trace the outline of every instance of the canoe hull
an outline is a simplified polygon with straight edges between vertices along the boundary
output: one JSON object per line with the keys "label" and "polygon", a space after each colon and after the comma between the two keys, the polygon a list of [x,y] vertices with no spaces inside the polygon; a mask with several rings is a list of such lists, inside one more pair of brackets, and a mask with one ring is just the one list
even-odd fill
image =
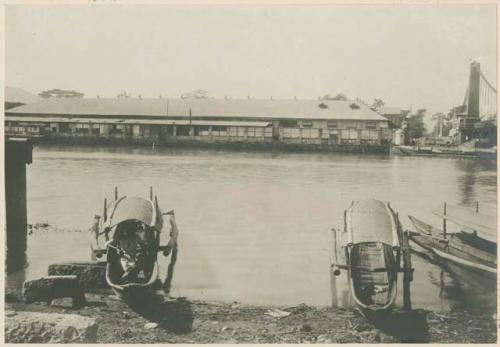
{"label": "canoe hull", "polygon": [[158,281],[158,258],[160,235],[163,225],[163,217],[156,198],[152,200],[152,192],[149,200],[137,197],[116,196],[112,202],[107,204],[105,199],[103,216],[96,219],[93,229],[94,236],[91,243],[92,256],[106,261],[106,281],[113,291],[119,298],[126,299],[137,297],[141,298],[145,294],[154,290]]}
{"label": "canoe hull", "polygon": [[[451,234],[449,238],[445,239],[442,233],[439,229],[429,226],[425,223],[413,217],[409,218],[418,232],[410,232],[409,237],[412,242],[429,251],[443,263],[446,264],[447,268],[463,282],[474,287],[492,288],[496,288],[497,271],[496,264],[496,256],[490,248],[488,251],[474,247],[474,245],[481,245],[483,242],[476,242],[470,239],[471,235],[459,233],[457,234]],[[424,233],[432,229],[434,233]],[[435,234],[437,229],[438,235]]]}
{"label": "canoe hull", "polygon": [[[486,281],[491,282],[491,281],[496,282],[497,274],[497,270],[496,268],[470,261],[453,255],[444,251],[434,248],[433,247],[433,251],[442,259],[446,260],[447,262],[462,268],[469,273],[473,273],[480,276]],[[452,268],[456,268],[455,266]]]}
{"label": "canoe hull", "polygon": [[397,295],[397,271],[392,271],[396,269],[396,258],[392,250],[392,247],[381,243],[374,243],[370,242],[353,245],[350,251],[349,281],[351,290],[351,294],[356,305],[363,311],[387,311],[394,305]]}
{"label": "canoe hull", "polygon": [[119,284],[112,280],[113,274],[112,265],[108,262],[106,269],[106,280],[108,284],[111,288],[117,297],[124,300],[129,300],[138,297],[142,297],[147,294],[153,292],[156,283],[158,279],[158,265],[159,264],[155,263],[155,267],[148,281],[144,284],[140,283],[131,283]]}
{"label": "canoe hull", "polygon": [[353,203],[345,213],[344,247],[346,251],[346,257],[350,290],[354,302],[362,312],[380,312],[390,310],[394,305],[397,295],[397,275],[399,268],[400,253],[399,232],[399,223],[396,216],[389,205],[376,200],[366,200]]}

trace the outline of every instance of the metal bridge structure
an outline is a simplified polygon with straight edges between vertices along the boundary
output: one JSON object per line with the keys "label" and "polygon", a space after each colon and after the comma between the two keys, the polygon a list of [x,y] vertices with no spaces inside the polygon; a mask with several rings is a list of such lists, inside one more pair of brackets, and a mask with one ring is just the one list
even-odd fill
{"label": "metal bridge structure", "polygon": [[480,66],[479,62],[473,61],[470,66],[469,82],[462,105],[455,108],[455,116],[458,139],[460,143],[466,142],[472,139],[485,139],[491,145],[496,142],[497,110],[497,90],[488,80],[482,72]]}

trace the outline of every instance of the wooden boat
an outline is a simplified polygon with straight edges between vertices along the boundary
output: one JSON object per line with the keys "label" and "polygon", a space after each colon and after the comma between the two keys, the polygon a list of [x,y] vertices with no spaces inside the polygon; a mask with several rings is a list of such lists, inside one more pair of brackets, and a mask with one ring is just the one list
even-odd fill
{"label": "wooden boat", "polygon": [[491,287],[492,282],[496,282],[497,264],[496,247],[496,243],[484,239],[472,233],[467,232],[447,233],[424,222],[414,217],[408,216],[416,231],[408,233],[410,240],[426,250],[430,251],[441,260],[450,265],[448,268],[461,277],[462,280],[469,281],[469,277],[474,278],[477,283],[477,278],[481,279],[479,284],[483,284],[487,287]]}
{"label": "wooden boat", "polygon": [[170,236],[169,244],[165,246],[160,246],[160,236],[163,226],[163,214],[159,207],[157,197],[153,201],[152,192],[149,200],[138,197],[129,197],[123,196],[119,198],[116,190],[115,199],[109,205],[105,199],[103,216],[96,216],[96,221],[93,228],[93,237],[91,246],[94,258],[106,261],[106,281],[116,295],[122,298],[129,298],[152,290],[158,279],[158,252],[163,251],[166,256],[176,243],[177,235],[177,228]]}
{"label": "wooden boat", "polygon": [[[347,269],[349,282],[352,297],[357,306],[363,311],[372,312],[380,312],[389,310],[394,305],[397,295],[397,272],[403,272],[407,275],[411,275],[411,263],[409,257],[409,250],[403,254],[403,236],[401,226],[396,215],[389,205],[376,200],[355,201],[344,213],[344,230],[340,233],[334,232],[334,258],[332,262],[335,274],[339,274],[341,269]],[[411,276],[407,276],[405,290],[409,288]],[[344,264],[340,264],[338,253],[343,253]],[[399,266],[403,255],[404,261],[404,267]],[[342,252],[338,252],[337,244],[341,245]]]}
{"label": "wooden boat", "polygon": [[496,148],[490,148],[486,149],[478,148],[469,148],[465,146],[455,146],[451,147],[447,146],[420,146],[398,145],[391,145],[391,153],[396,155],[417,156],[441,156],[464,157],[473,157],[489,159],[496,159],[497,155],[497,151]]}
{"label": "wooden boat", "polygon": [[440,230],[414,217],[409,216],[409,218],[416,230],[416,232],[410,231],[409,236],[410,240],[417,244],[421,247],[431,252],[434,246],[439,249],[444,249],[446,246],[448,241],[443,237],[443,232]]}
{"label": "wooden boat", "polygon": [[408,155],[427,155],[432,154],[432,147],[428,146],[417,146],[397,145],[399,146],[394,146],[394,148],[397,148],[401,154]]}

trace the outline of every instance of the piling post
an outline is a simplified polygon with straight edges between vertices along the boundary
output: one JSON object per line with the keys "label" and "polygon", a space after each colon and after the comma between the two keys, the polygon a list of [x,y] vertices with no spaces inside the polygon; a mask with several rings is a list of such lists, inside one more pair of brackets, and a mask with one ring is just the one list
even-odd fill
{"label": "piling post", "polygon": [[118,189],[115,185],[115,192],[114,193],[115,197],[115,201],[118,200]]}
{"label": "piling post", "polygon": [[411,259],[411,252],[408,239],[408,231],[404,231],[402,234],[402,242],[403,264],[403,268],[404,272],[403,277],[403,305],[405,310],[408,311],[412,310],[410,289],[410,284],[413,279]]}
{"label": "piling post", "polygon": [[331,269],[332,273],[336,276],[339,276],[340,274],[339,262],[338,258],[337,237],[337,233],[335,228],[331,228],[332,234],[332,246],[331,253],[332,251],[331,264]]}
{"label": "piling post", "polygon": [[27,139],[9,138],[5,140],[5,190],[6,212],[6,270],[9,273],[22,269],[25,265],[26,261],[27,239],[27,222],[26,165],[32,163],[32,143]]}
{"label": "piling post", "polygon": [[105,197],[104,201],[103,216],[103,221],[106,222],[107,220],[107,200]]}
{"label": "piling post", "polygon": [[476,201],[476,213],[479,213],[479,201]]}
{"label": "piling post", "polygon": [[443,215],[443,235],[445,239],[447,235],[447,223],[446,216],[447,204],[448,203],[444,202]]}

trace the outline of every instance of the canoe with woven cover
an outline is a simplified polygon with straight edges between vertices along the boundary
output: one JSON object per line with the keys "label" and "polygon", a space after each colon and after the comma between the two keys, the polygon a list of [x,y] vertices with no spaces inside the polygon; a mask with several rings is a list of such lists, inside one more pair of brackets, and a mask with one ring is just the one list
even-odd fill
{"label": "canoe with woven cover", "polygon": [[397,275],[400,270],[401,252],[400,237],[401,229],[396,215],[388,204],[377,200],[354,201],[344,214],[344,228],[342,238],[344,242],[344,249],[351,294],[356,305],[363,311],[375,311],[379,312],[391,309],[395,302],[397,295]]}
{"label": "canoe with woven cover", "polygon": [[104,211],[102,216],[97,216],[93,227],[92,250],[94,259],[106,261],[106,282],[120,298],[130,298],[152,290],[157,282],[159,273],[158,269],[157,252],[166,251],[172,248],[172,244],[176,242],[176,235],[170,233],[170,240],[168,246],[160,246],[160,236],[163,226],[163,214],[158,205],[157,198],[153,199],[152,194],[149,200],[139,197],[131,197],[115,195],[115,199],[110,203],[104,202]]}

